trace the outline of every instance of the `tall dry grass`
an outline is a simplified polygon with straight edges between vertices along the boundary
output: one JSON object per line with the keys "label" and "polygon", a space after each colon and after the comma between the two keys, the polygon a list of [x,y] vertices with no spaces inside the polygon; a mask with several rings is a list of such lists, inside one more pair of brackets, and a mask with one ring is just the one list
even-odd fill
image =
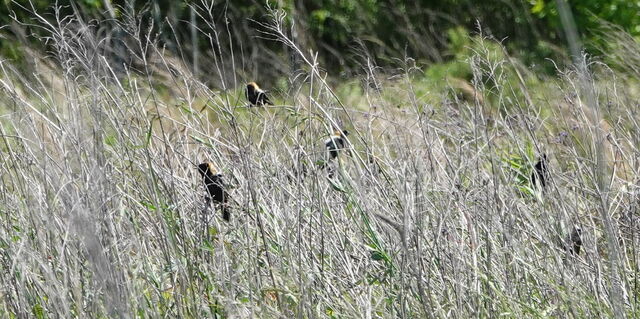
{"label": "tall dry grass", "polygon": [[[196,8],[199,16],[209,20],[213,67],[208,74],[218,86],[210,87],[206,76],[196,77],[182,58],[167,54],[136,15],[117,22],[127,41],[120,46],[102,38],[98,22],[72,17],[36,17],[39,26],[49,31],[47,56],[33,55],[33,74],[26,74],[9,60],[1,61],[2,113],[0,120],[1,221],[0,252],[1,308],[2,317],[45,317],[312,318],[572,317],[585,318],[638,315],[637,157],[637,80],[598,61],[587,64],[588,78],[581,77],[576,70],[558,68],[558,77],[539,79],[502,50],[500,43],[478,37],[468,61],[474,76],[465,94],[452,94],[455,89],[422,92],[416,81],[423,73],[411,58],[401,58],[395,70],[382,71],[367,62],[358,96],[340,96],[314,55],[287,38],[285,15],[273,9],[270,22],[258,26],[264,37],[280,41],[298,55],[303,66],[289,78],[291,90],[275,93],[276,108],[245,108],[243,78],[232,71],[245,55],[231,56],[217,46],[234,47],[232,31],[218,28],[204,5]],[[204,189],[195,165],[205,160],[215,162],[226,177],[232,198],[232,223],[224,223],[219,214],[204,206]],[[316,163],[326,158],[322,142],[335,126],[348,129],[352,153],[329,165],[337,172],[332,180]],[[553,181],[543,192],[517,177],[529,175],[537,155],[548,153]],[[561,248],[574,224],[583,228],[583,253],[576,257]],[[582,87],[586,78],[598,108],[596,112],[585,105]],[[133,58],[118,66],[110,57],[114,47]],[[604,162],[596,160],[596,146],[603,150]],[[621,309],[615,309],[615,296],[622,297]],[[609,218],[611,229],[606,229],[603,216]]]}

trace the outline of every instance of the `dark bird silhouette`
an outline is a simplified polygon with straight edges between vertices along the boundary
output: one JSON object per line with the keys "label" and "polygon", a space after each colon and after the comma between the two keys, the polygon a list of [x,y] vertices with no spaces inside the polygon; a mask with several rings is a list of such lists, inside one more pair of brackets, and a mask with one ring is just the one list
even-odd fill
{"label": "dark bird silhouette", "polygon": [[329,156],[329,160],[333,160],[337,158],[341,150],[345,149],[347,142],[345,137],[348,136],[348,131],[344,130],[336,130],[333,135],[332,135],[325,141],[325,145],[327,149]]}
{"label": "dark bird silhouette", "polygon": [[246,90],[246,96],[251,105],[251,106],[255,106],[274,105],[269,99],[265,91],[260,88],[255,82],[248,82]]}
{"label": "dark bird silhouette", "polygon": [[569,260],[567,257],[577,257],[580,253],[583,244],[582,239],[582,229],[578,225],[574,225],[571,234],[567,235],[564,240],[560,241],[560,246],[566,255],[563,258],[566,264]]}
{"label": "dark bird silhouette", "polygon": [[231,215],[231,211],[228,205],[228,194],[225,189],[225,185],[222,178],[222,174],[218,172],[213,164],[209,162],[199,164],[198,169],[203,178],[205,186],[207,189],[208,194],[207,201],[207,205],[212,202],[217,206],[221,206],[224,221],[230,221]]}
{"label": "dark bird silhouette", "polygon": [[538,182],[542,188],[545,188],[548,182],[549,178],[548,160],[546,154],[543,154],[542,156],[534,166],[534,170],[531,175],[531,179],[532,185],[536,186]]}
{"label": "dark bird silhouette", "polygon": [[569,244],[567,248],[570,254],[573,255],[579,255],[580,253],[581,248],[582,244],[582,237],[581,239],[582,229],[578,226],[574,226],[573,230],[569,238]]}

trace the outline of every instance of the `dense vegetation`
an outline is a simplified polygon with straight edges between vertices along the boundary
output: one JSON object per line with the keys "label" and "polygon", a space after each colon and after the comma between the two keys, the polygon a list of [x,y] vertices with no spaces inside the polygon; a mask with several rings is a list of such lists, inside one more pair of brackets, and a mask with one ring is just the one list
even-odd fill
{"label": "dense vegetation", "polygon": [[[261,37],[258,26],[268,20],[268,8],[281,9],[287,12],[285,33],[301,48],[317,51],[324,67],[336,72],[360,73],[364,58],[369,57],[378,65],[385,67],[391,65],[396,57],[411,56],[426,64],[448,61],[454,57],[456,48],[452,46],[452,34],[461,28],[466,32],[479,33],[504,42],[509,51],[529,65],[540,65],[547,57],[562,62],[566,57],[566,41],[557,7],[557,0],[480,1],[472,0],[427,0],[406,2],[385,0],[338,0],[304,1],[285,0],[264,2],[252,0],[225,1],[215,2],[211,6],[208,1],[175,1],[171,0],[141,1],[86,0],[80,1],[58,1],[59,11],[55,13],[49,0],[19,1],[6,0],[0,7],[0,24],[9,26],[4,32],[11,35],[2,42],[2,52],[17,58],[20,47],[15,41],[34,40],[29,35],[47,36],[47,31],[39,27],[28,27],[34,20],[33,11],[37,12],[52,20],[55,14],[62,16],[78,13],[88,22],[95,21],[95,27],[115,38],[109,41],[122,41],[126,33],[112,27],[111,18],[120,21],[136,18],[141,27],[174,54],[182,55],[189,63],[194,64],[193,50],[202,55],[199,65],[205,70],[210,66],[207,62],[212,56],[211,36],[228,28],[239,54],[249,63],[244,71],[253,76],[259,75],[265,78],[285,77],[299,66],[294,55],[284,47]],[[611,23],[635,37],[640,36],[640,2],[624,0],[570,0],[576,24],[590,54],[600,54],[610,48],[602,32],[604,23]],[[232,49],[217,42],[219,51]],[[554,71],[548,67],[539,71]],[[19,26],[14,20],[26,23]]]}
{"label": "dense vegetation", "polygon": [[[640,316],[638,191],[640,116],[637,111],[640,92],[639,1],[569,0],[586,55],[570,57],[557,0],[516,1],[428,0],[410,2],[340,0],[251,2],[179,1],[129,2],[92,0],[72,1],[3,1],[0,10],[0,114],[0,318],[475,318],[619,318]],[[205,205],[205,187],[196,167],[211,160],[226,180],[232,220],[225,222],[220,211]],[[247,108],[245,83],[256,79],[267,90],[275,106]],[[324,142],[336,128],[349,130],[348,148],[330,161]]]}

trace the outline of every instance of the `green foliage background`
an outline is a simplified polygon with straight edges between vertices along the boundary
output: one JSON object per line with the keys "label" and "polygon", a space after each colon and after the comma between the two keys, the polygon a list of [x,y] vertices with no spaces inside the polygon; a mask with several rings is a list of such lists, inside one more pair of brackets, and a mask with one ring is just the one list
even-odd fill
{"label": "green foliage background", "polygon": [[[294,38],[302,47],[317,50],[326,67],[335,71],[349,71],[357,69],[364,51],[383,67],[391,58],[406,55],[426,63],[440,63],[453,59],[460,48],[452,48],[451,29],[461,28],[500,40],[504,39],[509,50],[531,66],[547,58],[562,60],[565,45],[555,0],[482,0],[424,0],[407,2],[386,0],[331,0],[309,1],[284,0],[267,2],[246,0],[216,2],[212,13],[221,26],[228,26],[233,29],[236,40],[246,52],[265,47],[280,55],[287,55],[285,47],[260,39],[255,30],[257,23],[267,21],[265,5],[286,10],[289,24],[294,24]],[[201,6],[200,1],[173,1],[167,0],[139,1],[83,0],[79,1],[58,1],[63,7],[63,15],[78,10],[89,20],[104,21],[110,18],[120,18],[128,12],[143,12],[156,29],[167,29],[172,25],[177,32],[174,38],[162,37],[169,49],[177,51],[180,43],[187,52],[194,49],[184,45],[189,39],[190,6]],[[578,28],[589,51],[595,54],[607,46],[598,32],[604,21],[615,25],[637,38],[640,34],[640,2],[623,0],[570,0],[569,4],[573,11]],[[16,38],[38,35],[39,30],[15,23],[13,17],[20,21],[29,21],[34,11],[54,18],[50,1],[38,0],[29,2],[4,0],[0,8],[0,24],[10,26],[2,30],[6,36],[0,47],[4,56],[18,58]],[[271,74],[282,68],[278,65],[268,66],[270,57],[254,57],[256,65],[263,65],[262,72]],[[210,42],[199,32],[198,50],[206,50]],[[196,23],[202,18],[197,16]]]}

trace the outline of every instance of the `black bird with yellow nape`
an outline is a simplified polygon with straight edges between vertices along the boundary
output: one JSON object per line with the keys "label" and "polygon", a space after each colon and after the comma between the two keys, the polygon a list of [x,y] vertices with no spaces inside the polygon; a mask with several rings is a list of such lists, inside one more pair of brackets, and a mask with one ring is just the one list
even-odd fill
{"label": "black bird with yellow nape", "polygon": [[328,152],[329,156],[329,160],[333,160],[337,158],[339,154],[339,152],[346,149],[347,143],[346,136],[348,136],[348,131],[344,130],[338,130],[333,131],[335,132],[325,141],[325,146]]}
{"label": "black bird with yellow nape", "polygon": [[202,175],[205,186],[207,190],[207,207],[211,201],[214,203],[215,207],[221,207],[222,212],[222,216],[225,221],[230,221],[231,217],[231,211],[228,202],[229,197],[224,184],[221,173],[217,171],[213,163],[207,162],[198,165],[198,172]]}
{"label": "black bird with yellow nape", "polygon": [[249,82],[246,87],[246,99],[250,102],[250,106],[256,106],[273,105],[269,98],[264,90],[260,88],[256,82]]}

